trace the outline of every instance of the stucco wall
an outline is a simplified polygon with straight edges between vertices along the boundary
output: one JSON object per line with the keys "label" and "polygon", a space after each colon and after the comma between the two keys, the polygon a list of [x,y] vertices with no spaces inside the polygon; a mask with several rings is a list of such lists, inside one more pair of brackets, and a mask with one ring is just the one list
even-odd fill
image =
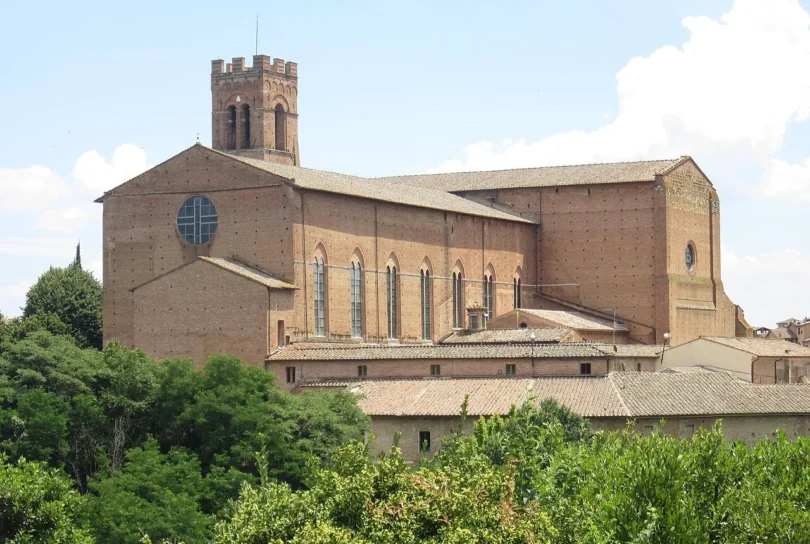
{"label": "stucco wall", "polygon": [[663,355],[661,367],[666,368],[700,366],[710,366],[730,372],[734,377],[751,382],[751,365],[753,357],[751,354],[720,344],[703,339],[698,339],[681,345],[666,349]]}
{"label": "stucco wall", "polygon": [[[718,419],[722,419],[722,428],[727,441],[738,439],[749,445],[761,440],[773,437],[777,429],[783,429],[789,438],[793,439],[799,436],[810,436],[810,415],[776,415],[774,416],[727,416],[723,418],[707,417],[689,417],[669,418],[661,429],[660,418],[639,418],[634,421],[634,429],[641,433],[647,433],[657,429],[666,435],[684,438],[689,438],[701,428],[711,429]],[[429,431],[431,435],[431,455],[439,449],[442,438],[458,430],[460,421],[460,417],[437,417],[433,418],[401,417],[371,417],[372,431],[375,437],[371,451],[376,454],[390,449],[396,432],[402,433],[399,444],[406,461],[416,462],[420,459],[419,438],[419,431]],[[624,429],[628,423],[625,418],[592,418],[591,422],[595,429],[611,431]],[[470,430],[476,418],[468,418],[465,425],[466,430]]]}

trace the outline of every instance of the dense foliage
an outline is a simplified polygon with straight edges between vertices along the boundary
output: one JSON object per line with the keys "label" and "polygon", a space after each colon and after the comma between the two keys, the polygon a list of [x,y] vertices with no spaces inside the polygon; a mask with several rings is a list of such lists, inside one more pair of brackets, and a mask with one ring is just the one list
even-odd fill
{"label": "dense foliage", "polygon": [[591,434],[586,424],[558,407],[548,403],[539,409],[530,404],[513,410],[507,417],[477,421],[471,434],[460,433],[445,441],[443,450],[414,470],[407,466],[396,447],[376,463],[362,444],[349,445],[330,463],[318,467],[307,480],[307,488],[299,491],[265,478],[258,486],[246,485],[228,517],[216,525],[216,542],[267,543],[418,543],[615,543],[626,542],[687,543],[810,542],[810,440],[803,437],[792,443],[783,434],[752,447],[724,442],[721,429],[700,432],[693,440],[681,440],[656,433],[644,437],[629,431]]}
{"label": "dense foliage", "polygon": [[111,343],[102,351],[80,348],[69,334],[57,336],[34,326],[30,331],[4,336],[0,346],[0,451],[13,461],[24,458],[64,472],[84,498],[76,520],[101,542],[139,542],[146,532],[153,538],[208,542],[216,519],[230,500],[237,497],[241,483],[255,481],[258,473],[254,452],[264,448],[269,452],[268,475],[299,489],[310,459],[328,461],[339,448],[362,437],[369,424],[349,393],[293,395],[276,386],[274,377],[260,368],[244,367],[236,357],[214,356],[202,370],[196,370],[188,359],[156,361],[139,352]]}
{"label": "dense foliage", "polygon": [[112,342],[101,351],[92,348],[100,343],[100,286],[82,270],[78,250],[76,261],[67,268],[47,271],[29,293],[25,318],[0,321],[0,542],[77,544],[107,542],[382,544],[440,543],[553,544],[810,542],[810,439],[789,440],[781,433],[752,447],[724,441],[721,429],[700,432],[691,440],[625,432],[594,433],[587,421],[552,402],[528,402],[505,415],[476,421],[471,432],[463,432],[466,401],[459,431],[444,440],[440,451],[415,467],[406,464],[396,444],[382,458],[372,458],[363,436],[369,424],[349,392],[291,395],[277,386],[272,375],[227,356],[213,356],[201,371],[184,359],[157,361]]}
{"label": "dense foliage", "polygon": [[0,455],[0,542],[29,543],[51,543],[80,544],[91,543],[92,539],[83,531],[76,528],[71,515],[81,503],[78,493],[71,489],[70,481],[55,470],[49,469],[40,464],[21,459],[14,463],[10,463],[5,455]]}
{"label": "dense foliage", "polygon": [[[47,329],[56,333],[60,332],[50,327],[62,328],[75,339],[76,343],[81,347],[102,348],[102,286],[92,273],[82,269],[78,247],[76,260],[70,265],[63,268],[53,267],[41,275],[37,281],[28,291],[23,312],[23,318],[41,317],[50,321]],[[54,324],[54,319],[63,325]]]}

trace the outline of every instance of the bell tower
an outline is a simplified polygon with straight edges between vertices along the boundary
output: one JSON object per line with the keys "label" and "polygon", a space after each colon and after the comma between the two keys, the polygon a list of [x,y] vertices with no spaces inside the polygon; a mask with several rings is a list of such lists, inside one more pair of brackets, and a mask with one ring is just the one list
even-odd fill
{"label": "bell tower", "polygon": [[297,63],[290,62],[264,55],[254,55],[252,67],[246,67],[244,57],[233,58],[231,64],[219,59],[212,61],[211,85],[212,93],[212,149],[246,157],[293,165],[300,165],[298,141],[297,82]]}

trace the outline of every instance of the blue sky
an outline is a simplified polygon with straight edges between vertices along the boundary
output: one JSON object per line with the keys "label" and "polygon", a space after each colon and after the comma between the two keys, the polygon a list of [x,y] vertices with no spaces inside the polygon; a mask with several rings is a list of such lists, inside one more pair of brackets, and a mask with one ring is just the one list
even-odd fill
{"label": "blue sky", "polygon": [[237,6],[220,2],[40,3],[35,15],[25,3],[0,2],[0,49],[6,54],[0,82],[0,103],[5,105],[0,141],[0,312],[17,315],[28,287],[47,266],[67,264],[80,238],[85,264],[101,274],[101,209],[91,201],[104,191],[200,140],[210,145],[210,59],[254,55],[256,14],[260,18],[259,52],[299,62],[300,146],[303,166],[367,175],[626,160],[693,155],[721,193],[723,277],[727,290],[753,324],[772,326],[778,319],[810,315],[810,240],[807,228],[810,197],[810,2],[745,0],[656,2],[628,1],[608,2],[304,2],[243,2]]}

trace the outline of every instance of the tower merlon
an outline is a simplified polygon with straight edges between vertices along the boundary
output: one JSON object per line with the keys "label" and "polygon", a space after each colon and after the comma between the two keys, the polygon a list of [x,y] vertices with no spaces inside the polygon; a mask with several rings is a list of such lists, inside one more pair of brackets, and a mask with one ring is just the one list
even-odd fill
{"label": "tower merlon", "polygon": [[297,78],[297,63],[278,58],[274,59],[267,55],[253,55],[253,67],[246,66],[244,57],[239,57],[233,58],[231,63],[227,63],[222,59],[216,59],[212,60],[212,75],[257,71],[264,71],[284,74],[290,77]]}

